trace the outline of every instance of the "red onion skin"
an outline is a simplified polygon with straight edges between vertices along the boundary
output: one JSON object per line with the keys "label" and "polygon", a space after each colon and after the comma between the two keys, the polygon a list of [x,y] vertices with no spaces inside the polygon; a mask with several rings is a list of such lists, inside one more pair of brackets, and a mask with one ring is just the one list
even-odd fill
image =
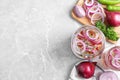
{"label": "red onion skin", "polygon": [[87,79],[93,76],[95,71],[95,66],[96,62],[90,62],[87,61],[83,62],[77,65],[76,68],[79,76],[81,76]]}
{"label": "red onion skin", "polygon": [[106,18],[106,20],[110,26],[116,27],[120,26],[120,12],[112,12],[105,10]]}
{"label": "red onion skin", "polygon": [[116,70],[117,68],[113,66],[112,65],[112,57],[109,52],[106,56],[105,62],[106,60],[106,65],[110,68]]}

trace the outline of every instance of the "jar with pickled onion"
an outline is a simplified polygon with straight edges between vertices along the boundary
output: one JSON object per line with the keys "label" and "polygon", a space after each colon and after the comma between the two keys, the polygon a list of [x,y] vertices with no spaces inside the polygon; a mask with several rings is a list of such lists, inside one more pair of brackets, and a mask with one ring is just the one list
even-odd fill
{"label": "jar with pickled onion", "polygon": [[82,59],[91,59],[97,56],[102,53],[103,49],[104,51],[105,43],[105,38],[103,34],[99,29],[94,26],[89,26],[85,25],[85,26],[79,28],[73,35],[71,41],[71,47],[74,54],[78,57]]}
{"label": "jar with pickled onion", "polygon": [[113,47],[110,49],[104,54],[103,55],[102,57],[104,61],[103,62],[105,63],[103,63],[106,68],[109,68],[115,70],[120,70],[120,46],[116,46],[114,47]]}

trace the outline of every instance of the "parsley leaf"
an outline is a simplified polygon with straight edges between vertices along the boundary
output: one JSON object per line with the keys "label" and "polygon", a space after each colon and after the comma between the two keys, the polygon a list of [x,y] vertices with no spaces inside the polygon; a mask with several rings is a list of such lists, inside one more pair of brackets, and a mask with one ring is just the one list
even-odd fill
{"label": "parsley leaf", "polygon": [[95,25],[95,26],[101,30],[107,38],[111,40],[116,41],[119,39],[116,32],[114,31],[113,27],[109,26],[107,26],[101,21],[97,21]]}

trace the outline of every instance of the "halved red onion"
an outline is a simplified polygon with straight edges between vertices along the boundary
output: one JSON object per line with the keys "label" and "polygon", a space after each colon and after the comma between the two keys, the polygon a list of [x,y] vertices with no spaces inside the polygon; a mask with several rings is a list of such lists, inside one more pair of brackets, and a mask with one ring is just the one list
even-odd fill
{"label": "halved red onion", "polygon": [[88,6],[92,6],[94,4],[94,0],[85,0],[85,5]]}
{"label": "halved red onion", "polygon": [[113,72],[111,71],[107,71],[103,73],[99,76],[99,80],[118,80],[118,76]]}
{"label": "halved red onion", "polygon": [[85,12],[82,6],[76,5],[75,5],[73,10],[76,15],[76,16],[80,18],[85,16]]}

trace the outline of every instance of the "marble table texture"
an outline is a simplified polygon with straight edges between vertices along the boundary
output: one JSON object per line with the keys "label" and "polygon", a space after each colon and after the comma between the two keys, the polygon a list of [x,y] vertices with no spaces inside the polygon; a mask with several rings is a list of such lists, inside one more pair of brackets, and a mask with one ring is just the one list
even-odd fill
{"label": "marble table texture", "polygon": [[[70,12],[77,0],[0,0],[0,80],[68,80],[71,71],[75,63],[81,60],[74,56],[71,50],[70,45],[70,41],[72,33],[81,25],[70,17]],[[111,44],[107,45],[108,46]]]}

